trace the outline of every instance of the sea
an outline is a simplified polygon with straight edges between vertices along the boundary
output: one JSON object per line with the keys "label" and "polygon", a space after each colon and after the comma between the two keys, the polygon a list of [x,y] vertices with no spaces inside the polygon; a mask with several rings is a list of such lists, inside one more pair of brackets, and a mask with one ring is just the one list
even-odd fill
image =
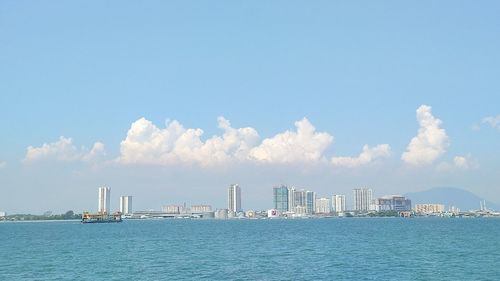
{"label": "sea", "polygon": [[500,218],[326,218],[318,219],[207,220],[197,219],[126,220],[121,223],[97,224],[83,224],[77,221],[25,222],[0,222],[0,280],[354,280],[500,280]]}

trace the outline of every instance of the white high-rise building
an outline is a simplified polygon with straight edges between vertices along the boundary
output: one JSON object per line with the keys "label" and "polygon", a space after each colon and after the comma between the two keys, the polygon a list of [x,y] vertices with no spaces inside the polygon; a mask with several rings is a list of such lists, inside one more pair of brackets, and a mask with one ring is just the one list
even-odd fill
{"label": "white high-rise building", "polygon": [[357,211],[368,211],[372,210],[372,199],[373,193],[372,189],[362,188],[358,189],[354,189],[353,191],[354,201],[354,210]]}
{"label": "white high-rise building", "polygon": [[241,189],[238,184],[232,184],[228,189],[228,207],[229,211],[231,211],[235,213],[240,212],[242,211],[241,204]]}
{"label": "white high-rise building", "polygon": [[330,199],[326,198],[320,198],[316,199],[316,208],[315,213],[320,214],[327,214],[331,213],[331,208]]}
{"label": "white high-rise building", "polygon": [[98,212],[101,213],[105,213],[110,214],[110,188],[108,187],[100,187],[99,189],[99,193]]}
{"label": "white high-rise building", "polygon": [[123,214],[132,214],[132,196],[121,196],[120,199],[120,212]]}
{"label": "white high-rise building", "polygon": [[332,207],[333,211],[337,213],[341,213],[346,211],[345,199],[345,195],[333,195],[332,198]]}
{"label": "white high-rise building", "polygon": [[294,187],[290,187],[289,189],[288,187],[288,207],[287,211],[294,212],[295,202],[295,191],[296,191]]}

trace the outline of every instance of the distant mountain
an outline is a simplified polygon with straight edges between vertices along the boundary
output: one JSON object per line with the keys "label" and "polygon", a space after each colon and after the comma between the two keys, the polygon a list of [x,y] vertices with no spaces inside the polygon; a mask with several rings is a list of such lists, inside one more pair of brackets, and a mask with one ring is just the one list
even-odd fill
{"label": "distant mountain", "polygon": [[[411,199],[413,205],[423,203],[431,203],[444,204],[447,209],[450,206],[454,206],[459,208],[464,211],[469,210],[476,210],[480,208],[480,201],[484,200],[484,198],[481,198],[471,192],[462,189],[451,187],[436,187],[425,191],[409,193],[405,194],[407,198]],[[500,205],[486,200],[486,207],[489,209],[500,210]]]}

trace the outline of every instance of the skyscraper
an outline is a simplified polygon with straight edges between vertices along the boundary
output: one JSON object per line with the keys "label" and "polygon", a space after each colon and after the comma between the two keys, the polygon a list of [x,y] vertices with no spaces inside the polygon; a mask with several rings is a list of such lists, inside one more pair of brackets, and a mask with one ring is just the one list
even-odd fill
{"label": "skyscraper", "polygon": [[305,192],[306,196],[306,200],[305,204],[306,208],[306,213],[309,214],[314,214],[316,210],[316,193],[312,191],[307,191]]}
{"label": "skyscraper", "polygon": [[98,212],[101,213],[105,213],[109,214],[110,212],[110,188],[108,187],[100,187],[99,189],[99,193]]}
{"label": "skyscraper", "polygon": [[228,189],[228,210],[236,213],[242,211],[241,204],[241,190],[238,184],[232,184]]}
{"label": "skyscraper", "polygon": [[132,196],[121,196],[120,199],[120,212],[123,214],[131,214],[132,212]]}
{"label": "skyscraper", "polygon": [[281,214],[282,213],[289,211],[289,197],[290,195],[288,186],[282,185],[280,186],[273,187],[273,201],[274,209],[278,210]]}
{"label": "skyscraper", "polygon": [[346,210],[345,201],[345,195],[333,195],[332,198],[332,207],[333,211],[337,213],[341,213],[345,211]]}
{"label": "skyscraper", "polygon": [[371,204],[372,206],[372,189],[362,188],[360,189],[355,189],[353,190],[354,202],[354,210],[359,211],[368,211],[372,209]]}
{"label": "skyscraper", "polygon": [[306,203],[307,197],[306,191],[302,189],[303,190],[294,190],[293,195],[293,205],[291,209],[291,211],[295,211],[295,208],[298,207],[306,207]]}
{"label": "skyscraper", "polygon": [[289,187],[288,190],[288,211],[294,211],[295,203],[295,191],[296,191],[294,187]]}

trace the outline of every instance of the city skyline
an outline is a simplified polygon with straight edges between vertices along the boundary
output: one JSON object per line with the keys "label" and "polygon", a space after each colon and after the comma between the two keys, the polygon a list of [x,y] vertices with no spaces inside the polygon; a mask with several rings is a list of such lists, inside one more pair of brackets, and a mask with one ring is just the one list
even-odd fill
{"label": "city skyline", "polygon": [[[215,5],[187,3],[147,3],[140,9],[130,4],[92,9],[73,3],[4,3],[0,34],[7,44],[0,44],[0,95],[2,136],[0,140],[0,193],[0,209],[10,213],[79,210],[95,205],[95,186],[112,186],[115,194],[139,194],[133,208],[144,209],[171,201],[213,202],[217,207],[226,205],[224,194],[228,183],[238,182],[246,189],[244,207],[265,208],[268,204],[268,187],[280,183],[301,186],[329,197],[329,190],[348,195],[352,189],[366,185],[383,194],[402,194],[437,187],[458,187],[500,204],[500,81],[500,46],[498,4],[488,10],[468,2],[460,5],[445,1],[429,7],[420,3],[364,3],[363,9],[356,3],[324,3],[320,5],[268,3],[260,7],[234,3],[223,9]],[[123,16],[109,20],[117,11]]]}

